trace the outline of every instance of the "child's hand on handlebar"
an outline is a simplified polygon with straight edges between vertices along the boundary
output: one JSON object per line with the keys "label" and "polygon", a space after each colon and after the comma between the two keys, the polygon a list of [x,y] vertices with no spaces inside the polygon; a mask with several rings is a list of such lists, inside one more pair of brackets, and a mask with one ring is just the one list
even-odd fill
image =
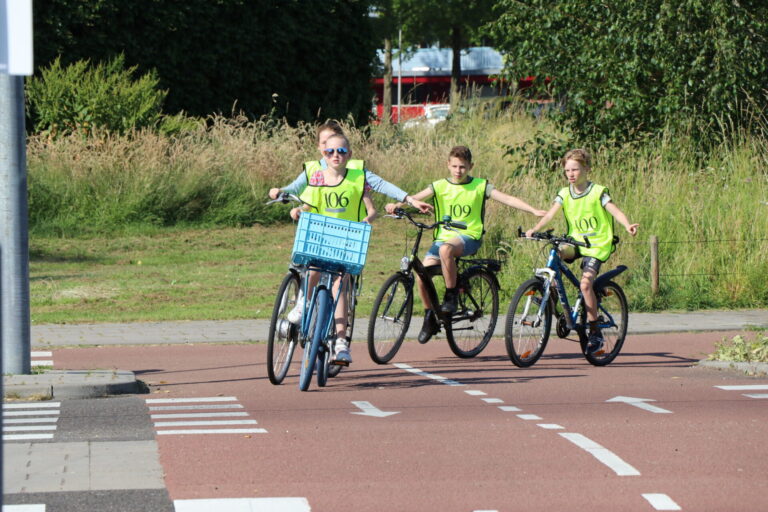
{"label": "child's hand on handlebar", "polygon": [[295,207],[290,210],[290,214],[291,218],[295,221],[298,221],[300,215],[302,211],[302,207]]}
{"label": "child's hand on handlebar", "polygon": [[269,191],[268,196],[269,194],[270,199],[277,199],[281,191],[279,188],[271,188]]}

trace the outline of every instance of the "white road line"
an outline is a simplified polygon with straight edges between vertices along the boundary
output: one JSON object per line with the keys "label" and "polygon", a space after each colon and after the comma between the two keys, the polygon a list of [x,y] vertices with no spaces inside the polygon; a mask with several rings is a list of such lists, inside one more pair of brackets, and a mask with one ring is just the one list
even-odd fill
{"label": "white road line", "polygon": [[234,434],[257,433],[267,433],[267,429],[257,429],[194,429],[172,430],[156,430],[156,434],[161,435],[175,435],[198,434]]}
{"label": "white road line", "polygon": [[56,425],[40,425],[30,426],[26,425],[24,426],[3,426],[2,430],[4,433],[7,432],[46,431],[55,431],[57,427]]}
{"label": "white road line", "polygon": [[411,373],[431,379],[439,381],[444,384],[451,386],[464,386],[464,384],[454,380],[441,376],[429,373],[416,368],[414,368],[409,365],[402,363],[394,363],[393,366],[402,369]]}
{"label": "white road line", "polygon": [[44,423],[57,423],[59,417],[53,418],[30,418],[8,419],[4,419],[2,424],[21,424]]}
{"label": "white road line", "polygon": [[521,411],[521,409],[517,407],[513,406],[508,406],[504,405],[506,406],[499,406],[499,409],[505,412],[516,412]]}
{"label": "white road line", "polygon": [[225,402],[237,401],[237,397],[201,397],[199,398],[174,398],[152,399],[146,399],[146,404],[180,403],[188,403],[211,402]]}
{"label": "white road line", "polygon": [[479,390],[465,390],[464,392],[469,395],[474,396],[484,396],[488,394],[484,392]]}
{"label": "white road line", "polygon": [[53,354],[52,351],[30,351],[31,357],[52,357]]}
{"label": "white road line", "polygon": [[539,416],[534,414],[518,414],[517,417],[524,420],[533,420],[538,421],[543,419]]}
{"label": "white road line", "polygon": [[17,505],[2,505],[2,512],[46,512],[46,504],[19,504]]}
{"label": "white road line", "polygon": [[53,360],[31,360],[30,362],[30,366],[34,367],[41,366],[54,366],[54,364]]}
{"label": "white road line", "polygon": [[193,405],[167,406],[149,407],[149,411],[160,411],[167,410],[165,411],[176,410],[202,410],[225,409],[244,409],[243,405],[239,404],[232,404],[220,405],[213,404],[209,405]]}
{"label": "white road line", "polygon": [[728,386],[713,386],[717,388],[724,390],[740,391],[745,390],[768,390],[768,385],[732,385]]}
{"label": "white road line", "polygon": [[310,512],[311,508],[306,498],[295,498],[291,497],[281,498],[240,498],[218,499],[198,499],[174,500],[174,506],[175,512],[204,512],[215,511],[238,512]]}
{"label": "white road line", "polygon": [[38,410],[34,411],[13,411],[3,412],[3,417],[18,416],[52,416],[61,414],[59,410]]}
{"label": "white road line", "polygon": [[764,399],[768,398],[768,394],[743,394],[743,396],[751,398],[760,399]]}
{"label": "white road line", "polygon": [[554,430],[564,429],[564,427],[560,425],[556,424],[537,424],[537,426],[538,426],[545,429]]}
{"label": "white road line", "polygon": [[3,404],[3,410],[12,409],[29,409],[52,408],[59,408],[61,403],[59,402],[41,402],[37,403],[17,403]]}
{"label": "white road line", "polygon": [[655,510],[666,511],[673,511],[682,510],[669,496],[665,494],[653,493],[646,493],[641,496],[646,499],[653,507]]}
{"label": "white road line", "polygon": [[619,476],[639,476],[640,472],[609,450],[579,433],[559,433],[559,435],[586,451],[612,470]]}
{"label": "white road line", "polygon": [[150,415],[151,419],[155,419],[196,418],[228,417],[248,417],[248,412],[222,412],[220,413],[183,413],[161,414],[156,414]]}
{"label": "white road line", "polygon": [[483,398],[482,400],[487,403],[492,404],[504,403],[505,402],[501,399],[497,398]]}
{"label": "white road line", "polygon": [[212,426],[221,425],[219,426],[228,425],[252,425],[257,424],[257,420],[222,420],[218,421],[175,421],[155,422],[154,427],[187,426]]}
{"label": "white road line", "polygon": [[54,435],[52,434],[10,434],[8,435],[3,435],[3,441],[20,440],[27,440],[48,439],[52,439]]}

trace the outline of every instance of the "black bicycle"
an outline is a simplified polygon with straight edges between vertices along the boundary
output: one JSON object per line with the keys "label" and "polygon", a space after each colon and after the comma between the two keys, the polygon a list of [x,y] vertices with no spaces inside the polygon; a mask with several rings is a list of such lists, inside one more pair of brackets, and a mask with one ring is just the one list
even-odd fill
{"label": "black bicycle", "polygon": [[[442,276],[441,265],[425,267],[417,255],[423,232],[443,225],[448,229],[465,229],[465,224],[451,221],[449,215],[434,224],[426,224],[416,221],[403,208],[397,208],[390,217],[409,220],[418,230],[409,256],[402,257],[400,270],[387,279],[378,293],[373,305],[368,328],[368,349],[372,360],[379,364],[386,364],[394,357],[401,346],[410,325],[413,310],[415,275],[419,276],[424,283],[432,305],[437,311],[440,303],[436,289],[432,279],[436,276]],[[452,314],[438,314],[438,330],[443,329],[450,347],[454,354],[462,358],[471,358],[481,353],[489,343],[496,325],[499,308],[499,284],[495,274],[501,267],[500,261],[491,259],[472,259],[458,258],[457,301],[457,311]]]}

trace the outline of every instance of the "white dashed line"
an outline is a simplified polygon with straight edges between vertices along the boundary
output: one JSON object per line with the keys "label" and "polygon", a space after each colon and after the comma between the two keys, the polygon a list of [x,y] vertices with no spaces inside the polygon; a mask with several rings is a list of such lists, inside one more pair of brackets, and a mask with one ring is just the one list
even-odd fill
{"label": "white dashed line", "polygon": [[497,398],[483,398],[482,400],[487,403],[492,404],[504,403],[505,402],[501,399]]}
{"label": "white dashed line", "polygon": [[665,494],[651,493],[646,493],[641,496],[646,499],[654,508],[655,510],[664,511],[673,511],[682,510],[679,505],[673,501],[670,497]]}
{"label": "white dashed line", "polygon": [[506,406],[499,406],[499,408],[501,411],[508,412],[516,412],[521,411],[521,409],[517,407],[513,406],[508,406],[504,405]]}
{"label": "white dashed line", "polygon": [[174,500],[174,506],[175,512],[206,512],[214,510],[218,511],[239,512],[310,512],[311,508],[306,498],[231,498],[227,499],[196,499]]}
{"label": "white dashed line", "polygon": [[559,435],[565,438],[571,442],[589,453],[620,476],[639,476],[640,472],[609,450],[581,434],[575,433],[560,433]]}
{"label": "white dashed line", "polygon": [[560,425],[556,424],[547,424],[541,423],[543,424],[537,424],[537,426],[538,426],[545,429],[553,430],[564,429],[564,427]]}
{"label": "white dashed line", "polygon": [[529,421],[534,420],[534,421],[538,421],[544,419],[539,416],[534,414],[518,414],[517,417],[523,420]]}
{"label": "white dashed line", "polygon": [[731,385],[727,386],[713,386],[722,390],[737,391],[746,391],[750,390],[754,391],[759,390],[768,390],[768,385]]}
{"label": "white dashed line", "polygon": [[416,368],[414,368],[409,365],[402,363],[394,363],[393,366],[402,369],[411,373],[431,379],[436,380],[444,384],[451,386],[463,386],[465,385],[459,382],[442,376],[429,373]]}
{"label": "white dashed line", "polygon": [[484,392],[479,390],[465,390],[464,392],[469,395],[474,396],[484,396],[488,394]]}

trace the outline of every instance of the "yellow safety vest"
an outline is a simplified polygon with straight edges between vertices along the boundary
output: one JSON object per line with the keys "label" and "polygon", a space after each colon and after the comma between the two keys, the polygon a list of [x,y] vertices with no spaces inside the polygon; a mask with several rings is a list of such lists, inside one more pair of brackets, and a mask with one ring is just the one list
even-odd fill
{"label": "yellow safety vest", "polygon": [[[476,240],[480,240],[484,233],[484,214],[487,180],[476,178],[470,178],[469,182],[462,184],[455,184],[445,179],[434,182],[432,186],[434,193],[434,210],[436,220],[442,220],[443,215],[449,215],[453,221],[467,223],[467,228],[457,230],[459,234],[466,235]],[[457,236],[457,232],[448,230],[441,227],[435,231],[434,236],[436,241],[447,241]]]}
{"label": "yellow safety vest", "polygon": [[364,218],[362,210],[362,201],[365,188],[364,160],[349,160],[346,167],[346,175],[338,185],[332,186],[319,186],[309,185],[311,177],[316,171],[322,169],[319,161],[305,162],[304,167],[308,185],[300,195],[301,199],[315,207],[310,211],[331,217],[354,221],[360,221]]}
{"label": "yellow safety vest", "polygon": [[560,190],[558,195],[563,201],[563,210],[568,229],[567,234],[579,241],[583,241],[583,237],[587,235],[591,248],[578,247],[581,255],[594,257],[605,262],[615,249],[613,217],[604,207],[601,203],[601,197],[608,188],[592,183],[589,191],[583,196],[574,199],[568,186]]}

